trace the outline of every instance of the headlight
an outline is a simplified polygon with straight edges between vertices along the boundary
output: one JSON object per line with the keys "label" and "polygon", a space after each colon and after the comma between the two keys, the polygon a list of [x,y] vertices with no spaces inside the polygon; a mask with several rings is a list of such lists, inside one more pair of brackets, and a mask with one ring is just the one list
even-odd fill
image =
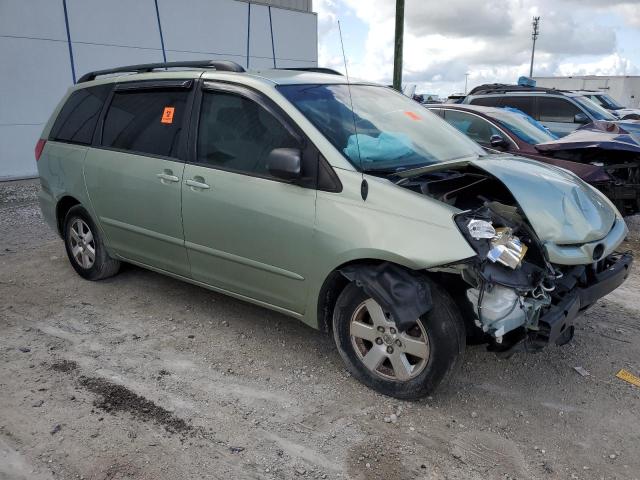
{"label": "headlight", "polygon": [[496,236],[491,239],[491,248],[487,256],[490,261],[501,263],[513,269],[517,268],[520,264],[526,253],[528,247],[522,243],[520,239],[513,234],[510,228],[506,227],[496,229]]}
{"label": "headlight", "polygon": [[467,225],[470,236],[477,240],[482,239],[491,239],[495,237],[496,231],[491,223],[487,221],[478,219],[470,219]]}
{"label": "headlight", "polygon": [[471,218],[466,221],[466,229],[471,241],[479,255],[494,263],[500,263],[513,269],[517,268],[521,263],[527,251],[527,246],[523,244],[519,237],[513,234],[512,228],[506,227],[495,228],[491,221],[480,219]]}

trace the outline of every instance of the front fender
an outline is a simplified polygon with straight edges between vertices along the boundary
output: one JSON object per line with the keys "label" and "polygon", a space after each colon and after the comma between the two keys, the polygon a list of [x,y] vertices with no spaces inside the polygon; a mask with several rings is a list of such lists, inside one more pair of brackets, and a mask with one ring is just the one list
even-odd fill
{"label": "front fender", "polygon": [[324,282],[330,274],[341,266],[356,261],[384,261],[399,265],[411,270],[420,270],[460,261],[476,255],[453,221],[453,216],[460,210],[420,194],[398,186],[383,178],[365,176],[369,189],[367,200],[362,199],[360,187],[363,177],[359,172],[338,171],[344,190],[340,193],[318,192],[316,207],[316,221],[314,235],[314,252],[310,254],[309,295],[304,321],[312,326],[317,326],[317,302]]}

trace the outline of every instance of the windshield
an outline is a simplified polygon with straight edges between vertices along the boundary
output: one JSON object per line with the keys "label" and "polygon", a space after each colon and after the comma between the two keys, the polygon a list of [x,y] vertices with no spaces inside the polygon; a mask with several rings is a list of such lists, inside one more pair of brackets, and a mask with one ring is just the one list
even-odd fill
{"label": "windshield", "polygon": [[615,110],[623,109],[624,107],[621,105],[614,99],[610,96],[606,94],[600,94],[596,95],[590,95],[589,98],[597,102],[605,108]]}
{"label": "windshield", "polygon": [[398,171],[468,157],[476,158],[484,155],[483,150],[475,143],[416,102],[386,87],[363,85],[352,85],[349,90],[348,85],[320,85],[286,85],[278,87],[285,97],[312,122],[329,141],[357,168],[366,171]]}
{"label": "windshield", "polygon": [[530,144],[536,144],[548,142],[558,138],[551,133],[541,124],[529,116],[519,110],[508,107],[501,109],[495,109],[487,114],[496,120],[506,128],[512,132],[522,140]]}
{"label": "windshield", "polygon": [[576,96],[571,98],[575,101],[591,114],[591,116],[598,120],[615,121],[616,117],[610,113],[610,112],[598,105],[593,101],[585,97],[581,96]]}

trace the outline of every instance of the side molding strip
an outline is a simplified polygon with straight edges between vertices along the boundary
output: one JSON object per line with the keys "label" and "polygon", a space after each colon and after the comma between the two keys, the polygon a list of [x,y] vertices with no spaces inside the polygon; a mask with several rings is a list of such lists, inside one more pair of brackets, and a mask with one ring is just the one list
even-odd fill
{"label": "side molding strip", "polygon": [[250,259],[229,253],[214,249],[187,241],[185,244],[186,248],[205,254],[214,256],[237,263],[279,275],[288,278],[300,281],[304,281],[304,278],[298,274],[287,270]]}

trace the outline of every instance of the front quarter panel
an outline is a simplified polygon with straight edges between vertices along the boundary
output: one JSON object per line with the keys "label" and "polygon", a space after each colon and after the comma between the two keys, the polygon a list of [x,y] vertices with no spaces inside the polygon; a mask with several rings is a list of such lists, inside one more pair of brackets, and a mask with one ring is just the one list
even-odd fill
{"label": "front quarter panel", "polygon": [[343,186],[343,191],[339,193],[318,192],[316,210],[314,268],[314,277],[310,283],[310,299],[307,309],[307,323],[316,325],[315,315],[318,297],[324,281],[332,271],[348,262],[370,259],[393,262],[414,270],[418,270],[459,261],[476,255],[455,225],[453,217],[459,210],[430,198],[395,185],[386,179],[365,175],[368,185],[368,195],[366,201],[361,198],[362,173],[336,169]]}

